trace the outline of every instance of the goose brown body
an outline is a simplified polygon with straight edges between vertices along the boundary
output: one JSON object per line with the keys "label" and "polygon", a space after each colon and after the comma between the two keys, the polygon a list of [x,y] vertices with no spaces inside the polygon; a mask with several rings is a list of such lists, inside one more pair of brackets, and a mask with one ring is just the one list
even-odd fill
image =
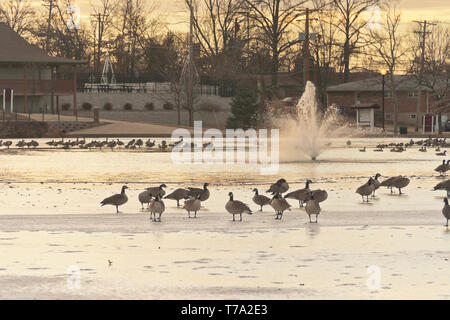
{"label": "goose brown body", "polygon": [[229,201],[226,203],[225,208],[229,213],[233,215],[233,221],[235,221],[235,215],[240,215],[240,221],[242,221],[242,213],[252,214],[252,212],[248,206],[244,203],[238,200],[234,200],[232,192],[229,192]]}
{"label": "goose brown body", "polygon": [[305,188],[296,190],[285,195],[284,198],[289,199],[295,199],[299,201],[299,207],[301,208],[303,207],[303,203],[307,200],[308,196],[308,195],[311,191],[309,187],[309,185],[313,182],[309,179],[306,181]]}
{"label": "goose brown body", "polygon": [[125,195],[125,190],[129,188],[127,186],[123,186],[120,194],[116,194],[107,198],[106,198],[101,202],[101,206],[108,205],[112,205],[116,207],[116,213],[119,213],[118,208],[120,206],[124,204],[128,201],[128,198],[126,194]]}
{"label": "goose brown body", "polygon": [[283,198],[278,192],[272,199],[270,204],[275,211],[276,213],[276,219],[282,219],[282,216],[285,210],[290,210],[291,205],[287,202],[285,198]]}
{"label": "goose brown body", "polygon": [[321,209],[319,203],[315,198],[312,192],[311,194],[310,192],[309,199],[306,205],[305,210],[309,217],[310,223],[312,222],[311,219],[311,215],[315,215],[315,223],[319,222],[318,221],[318,216],[320,213]]}
{"label": "goose brown body", "polygon": [[184,199],[188,196],[189,190],[182,188],[178,188],[168,195],[163,198],[167,199],[176,200],[177,202],[177,207],[179,207],[179,200]]}
{"label": "goose brown body", "polygon": [[196,198],[199,194],[200,196],[200,201],[205,201],[209,198],[210,194],[210,192],[208,188],[209,183],[204,183],[203,189],[199,188],[195,188],[191,187],[188,188],[189,192],[188,192],[187,196]]}
{"label": "goose brown body", "polygon": [[258,192],[258,189],[254,188],[256,189],[253,189],[253,192],[255,192],[255,194],[252,199],[254,203],[261,207],[260,210],[261,212],[262,210],[264,205],[266,205],[270,204],[271,200],[270,198],[264,195],[260,195]]}
{"label": "goose brown body", "polygon": [[279,179],[276,183],[272,184],[266,192],[268,192],[274,194],[279,193],[281,194],[285,192],[289,189],[289,185],[285,179],[283,178],[281,179]]}
{"label": "goose brown body", "polygon": [[197,211],[199,211],[201,206],[201,202],[199,198],[200,195],[199,194],[196,198],[192,197],[189,199],[185,201],[183,208],[184,209],[188,211],[188,217],[191,218],[190,213],[190,212],[194,212],[194,218],[196,218]]}
{"label": "goose brown body", "polygon": [[[161,216],[162,214],[165,210],[165,205],[163,201],[161,200],[159,195],[156,195],[155,199],[152,199],[149,205],[150,218],[152,221],[156,221],[161,222]],[[158,214],[158,219],[156,218],[156,214]],[[153,219],[152,217],[153,215]]]}

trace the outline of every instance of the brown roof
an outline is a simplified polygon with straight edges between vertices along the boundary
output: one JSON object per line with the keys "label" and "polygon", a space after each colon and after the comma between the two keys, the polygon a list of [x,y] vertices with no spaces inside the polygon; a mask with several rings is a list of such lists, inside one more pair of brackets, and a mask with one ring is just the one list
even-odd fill
{"label": "brown roof", "polygon": [[0,48],[0,63],[32,63],[55,64],[80,64],[85,63],[82,61],[74,60],[58,57],[48,56],[45,51],[36,46],[29,43],[4,23],[0,23],[0,39],[1,43]]}

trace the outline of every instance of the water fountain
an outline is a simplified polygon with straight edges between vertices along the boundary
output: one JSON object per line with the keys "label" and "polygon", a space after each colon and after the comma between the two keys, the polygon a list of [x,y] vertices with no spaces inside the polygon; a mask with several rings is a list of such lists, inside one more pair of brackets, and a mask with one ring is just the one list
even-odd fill
{"label": "water fountain", "polygon": [[343,137],[349,132],[348,128],[343,117],[338,114],[338,109],[333,106],[328,107],[325,113],[320,112],[316,96],[316,89],[313,83],[308,81],[305,87],[305,90],[296,107],[296,113],[292,116],[279,118],[274,121],[280,129],[280,157],[282,161],[298,161],[299,153],[305,155],[312,160],[316,160],[328,144],[326,140],[327,137]]}

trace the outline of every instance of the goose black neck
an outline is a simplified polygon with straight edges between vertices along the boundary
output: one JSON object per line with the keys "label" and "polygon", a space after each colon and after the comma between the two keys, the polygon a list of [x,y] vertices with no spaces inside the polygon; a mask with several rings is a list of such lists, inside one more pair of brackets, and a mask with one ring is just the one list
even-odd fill
{"label": "goose black neck", "polygon": [[230,197],[230,201],[233,201],[233,194],[230,194],[229,197]]}

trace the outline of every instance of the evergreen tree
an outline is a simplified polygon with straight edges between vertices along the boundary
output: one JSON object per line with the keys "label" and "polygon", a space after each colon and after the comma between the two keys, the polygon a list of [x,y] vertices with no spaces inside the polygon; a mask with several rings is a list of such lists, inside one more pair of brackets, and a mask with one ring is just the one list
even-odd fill
{"label": "evergreen tree", "polygon": [[256,128],[257,122],[258,105],[257,96],[256,90],[251,90],[251,88],[247,86],[238,86],[237,93],[233,98],[231,103],[231,116],[227,119],[227,123],[226,127],[229,128],[236,129],[240,128],[246,130],[250,128]]}

